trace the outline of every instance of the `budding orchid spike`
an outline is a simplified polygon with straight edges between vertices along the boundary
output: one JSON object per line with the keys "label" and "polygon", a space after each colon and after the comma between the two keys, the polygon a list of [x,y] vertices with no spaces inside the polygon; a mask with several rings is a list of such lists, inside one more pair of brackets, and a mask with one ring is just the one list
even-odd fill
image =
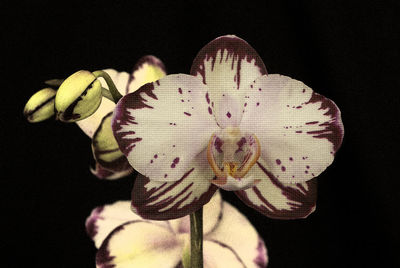
{"label": "budding orchid spike", "polygon": [[57,112],[56,118],[64,122],[75,122],[86,118],[93,114],[97,110],[101,103],[102,97],[102,88],[100,82],[95,75],[90,72],[85,70],[81,70],[71,75],[60,85],[55,98],[55,108]]}
{"label": "budding orchid spike", "polygon": [[54,103],[56,92],[53,88],[45,88],[33,94],[26,104],[23,112],[28,121],[32,123],[40,122],[45,120],[49,118],[54,115]]}

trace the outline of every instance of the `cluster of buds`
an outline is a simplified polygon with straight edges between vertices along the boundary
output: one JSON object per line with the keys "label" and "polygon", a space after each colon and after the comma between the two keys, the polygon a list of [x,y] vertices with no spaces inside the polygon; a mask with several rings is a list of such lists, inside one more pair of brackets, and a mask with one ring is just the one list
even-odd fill
{"label": "cluster of buds", "polygon": [[[55,114],[57,120],[65,122],[74,122],[85,119],[93,114],[97,110],[101,103],[103,94],[107,94],[110,97],[107,90],[102,87],[98,77],[105,72],[98,71],[93,73],[85,70],[81,70],[73,74],[62,82],[57,91],[51,88],[45,88],[35,93],[28,101],[24,109],[24,114],[28,121],[33,123],[42,121],[51,117]],[[59,85],[60,83],[50,81],[49,84]]]}

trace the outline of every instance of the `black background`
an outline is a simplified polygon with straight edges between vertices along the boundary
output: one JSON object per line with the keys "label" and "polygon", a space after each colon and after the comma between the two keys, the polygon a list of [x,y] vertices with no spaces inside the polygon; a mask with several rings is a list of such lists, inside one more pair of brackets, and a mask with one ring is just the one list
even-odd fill
{"label": "black background", "polygon": [[1,118],[1,212],[2,216],[1,261],[3,267],[22,267],[22,263],[28,261],[30,267],[94,267],[95,247],[85,233],[84,222],[93,207],[121,199],[129,199],[134,176],[115,181],[101,181],[90,174],[91,156],[90,139],[74,124],[64,124],[52,120],[32,125],[23,118],[22,111],[25,103],[32,94],[45,86],[42,82],[52,78],[64,78],[80,69],[96,70],[110,67],[120,71],[130,71],[136,61],[143,55],[152,54],[160,58],[165,64],[169,73],[188,73],[194,56],[208,42],[221,35],[234,34],[248,41],[256,50],[264,61],[269,73],[281,73],[302,81],[318,92],[334,100],[341,110],[345,129],[344,142],[333,164],[319,178],[317,211],[304,220],[282,221],[269,219],[248,208],[231,193],[223,191],[223,196],[245,213],[264,239],[268,248],[271,268],[300,267],[395,267],[398,262],[399,223],[396,219],[399,209],[399,93],[399,23],[396,19],[400,12],[398,1],[299,1],[257,4],[250,1],[238,3],[223,1],[180,3],[174,1],[125,3],[110,0],[107,5],[96,2],[75,4],[55,2],[23,3],[1,2],[2,59]]}

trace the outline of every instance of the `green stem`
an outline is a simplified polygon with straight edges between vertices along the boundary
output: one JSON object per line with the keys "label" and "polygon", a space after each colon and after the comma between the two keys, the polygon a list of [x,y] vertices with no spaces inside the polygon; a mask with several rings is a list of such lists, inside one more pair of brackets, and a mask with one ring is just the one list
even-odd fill
{"label": "green stem", "polygon": [[100,77],[104,78],[109,88],[109,90],[112,96],[115,103],[117,103],[122,96],[117,89],[110,76],[105,72],[101,70],[99,70],[92,73],[98,78],[99,77]]}
{"label": "green stem", "polygon": [[203,214],[203,210],[201,207],[200,209],[191,214],[190,215],[190,224],[191,256],[191,264],[190,268],[203,268]]}
{"label": "green stem", "polygon": [[114,102],[114,99],[110,91],[107,89],[103,87],[102,88],[102,96]]}

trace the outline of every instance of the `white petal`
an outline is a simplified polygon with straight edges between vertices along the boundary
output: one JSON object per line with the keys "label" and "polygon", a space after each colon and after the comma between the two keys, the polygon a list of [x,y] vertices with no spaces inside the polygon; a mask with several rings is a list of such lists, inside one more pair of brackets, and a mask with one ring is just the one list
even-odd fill
{"label": "white petal", "polygon": [[[104,239],[118,226],[129,221],[136,220],[141,220],[142,218],[136,214],[131,211],[130,206],[130,201],[118,201],[114,203],[107,205],[97,207],[93,209],[90,216],[86,220],[85,224],[88,235],[92,238],[94,242],[96,247],[99,248]],[[166,222],[157,222],[157,223],[166,227],[168,226]]]}
{"label": "white petal", "polygon": [[261,59],[255,50],[244,40],[232,35],[226,35],[218,38],[212,41],[202,48],[193,62],[190,74],[200,77],[210,90],[210,102],[218,123],[221,127],[232,126],[240,122],[244,95],[248,88],[249,84],[259,77],[267,73],[265,66]]}
{"label": "white petal", "polygon": [[[241,214],[238,210],[228,203],[224,201],[223,206],[223,210],[222,219],[216,229],[211,233],[205,237],[205,241],[215,241],[225,246],[231,253],[226,252],[226,256],[230,256],[224,266],[214,266],[217,267],[236,267],[230,265],[239,265],[240,261],[237,260],[240,259],[243,264],[237,267],[260,267],[260,259],[264,261],[266,265],[267,259],[266,250],[264,245],[260,243],[260,238],[257,232],[245,216]],[[204,247],[204,255],[209,254],[206,244]],[[204,256],[208,263],[210,256]],[[260,258],[260,251],[264,258]],[[224,256],[222,251],[220,257]]]}
{"label": "white petal", "polygon": [[249,132],[253,132],[259,139],[261,146],[261,158],[266,161],[265,168],[276,176],[280,181],[288,183],[295,183],[307,181],[317,176],[331,164],[335,153],[341,145],[343,134],[343,125],[341,121],[339,109],[332,101],[316,93],[301,82],[288,77],[275,74],[261,77],[253,83],[244,108],[244,112],[240,128]]}
{"label": "white petal", "polygon": [[181,260],[181,253],[183,246],[181,240],[180,242],[170,230],[153,223],[139,220],[125,223],[116,228],[103,242],[96,256],[96,264],[98,268],[111,267],[119,268],[138,267],[154,268],[165,267],[175,267]]}
{"label": "white petal", "polygon": [[197,210],[209,201],[217,189],[217,187],[209,182],[215,176],[208,164],[203,152],[190,167],[188,171],[184,174],[180,180],[172,182],[162,182],[151,180],[141,175],[137,176],[132,193],[132,209],[141,216],[146,219],[163,220],[179,218],[189,214]]}
{"label": "white petal", "polygon": [[[209,202],[203,206],[203,232],[205,236],[212,231],[217,227],[219,223],[222,218],[222,208],[223,202],[220,194],[218,190],[213,196]],[[190,219],[189,215],[184,217],[169,221],[171,226],[175,233],[190,233]]]}
{"label": "white petal", "polygon": [[153,83],[147,84],[137,91],[127,95],[118,102],[113,119],[113,131],[120,148],[134,169],[151,180],[166,181],[177,181],[188,171],[192,161],[207,145],[208,140],[213,132],[218,128],[213,117],[208,111],[208,104],[206,100],[207,88],[200,80],[192,76],[181,74],[167,76]]}
{"label": "white petal", "polygon": [[268,172],[260,160],[251,170],[251,176],[258,179],[259,181],[253,188],[235,192],[241,200],[249,206],[255,209],[268,217],[276,219],[293,219],[304,218],[315,211],[317,196],[317,179],[310,180],[306,182],[298,183],[283,183],[274,177],[272,173]]}

